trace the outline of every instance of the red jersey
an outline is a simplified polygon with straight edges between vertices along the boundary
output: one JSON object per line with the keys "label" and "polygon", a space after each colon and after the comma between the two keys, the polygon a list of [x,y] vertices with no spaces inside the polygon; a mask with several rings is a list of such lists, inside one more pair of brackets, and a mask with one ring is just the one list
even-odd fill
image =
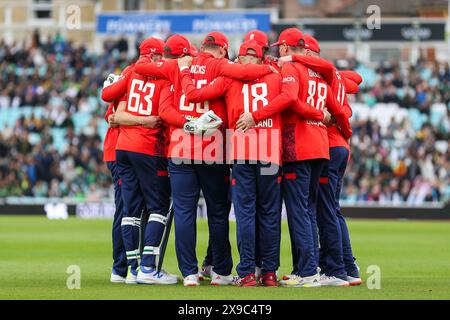
{"label": "red jersey", "polygon": [[[346,93],[350,91],[354,92],[355,90],[354,86],[358,86],[352,81],[347,81],[335,67],[332,63],[322,58],[311,56],[293,55],[292,57],[293,61],[298,61],[302,63],[306,66],[314,70],[324,76],[325,80],[328,82],[335,97],[339,105],[339,106],[349,119],[352,115],[352,110],[348,103]],[[329,147],[335,147],[342,146],[349,150],[350,150],[348,139],[345,138],[340,130],[336,125],[333,125],[328,128]],[[345,76],[357,80],[361,77],[355,72],[346,71]]]}
{"label": "red jersey", "polygon": [[[119,134],[119,127],[115,127],[115,128],[108,127],[104,140],[104,142],[103,161],[108,162],[113,162],[116,160],[115,153],[115,148]],[[108,118],[114,111],[115,107],[114,103],[111,103],[108,108],[105,114],[104,118],[106,122],[108,122]]]}
{"label": "red jersey", "polygon": [[[226,113],[225,102],[223,98],[211,99],[213,100],[194,103],[187,100],[181,86],[180,74],[177,61],[175,60],[168,60],[155,63],[136,63],[136,71],[144,75],[164,78],[169,80],[173,83],[174,105],[178,112],[185,116],[189,116],[198,117],[209,110],[213,110],[224,122],[224,126],[226,126]],[[219,76],[224,76],[236,79],[248,80],[255,79],[272,72],[268,66],[260,65],[256,65],[246,66],[234,63],[224,58],[220,59],[214,57],[211,53],[205,52],[201,52],[199,56],[195,57],[189,70],[197,88],[200,88],[210,83]],[[170,123],[173,121],[169,118],[168,121],[171,125],[171,137],[168,156],[174,158],[213,161],[222,163],[223,159],[224,143],[217,136],[208,138],[192,135],[180,130],[174,131],[178,128]],[[161,116],[165,122],[164,115]]]}
{"label": "red jersey", "polygon": [[[120,131],[119,127],[112,128],[108,127],[104,140],[104,153],[103,158],[105,162],[111,162],[116,160],[115,149]],[[111,102],[106,112],[104,117],[106,122],[108,122],[108,117],[113,113],[114,113],[117,106],[117,101],[127,92],[121,92],[113,87],[108,86],[102,90],[102,99],[107,102]],[[125,76],[128,72],[132,70],[133,65],[128,66],[122,71],[121,76]]]}
{"label": "red jersey", "polygon": [[[160,102],[170,90],[170,84],[167,80],[145,77],[133,71],[128,75],[127,93],[126,97],[127,101],[125,111],[126,112],[136,116],[157,116]],[[122,150],[140,153],[155,156],[165,157],[167,152],[166,148],[167,142],[167,132],[164,126],[154,129],[143,126],[130,126],[124,125],[120,127],[120,134],[117,143],[116,150]]]}
{"label": "red jersey", "polygon": [[250,160],[270,162],[280,165],[281,155],[281,114],[276,114],[258,123],[254,129],[244,133],[235,131],[237,122],[241,114],[263,108],[279,94],[281,89],[281,75],[273,73],[268,74],[256,80],[244,82],[222,77],[217,78],[207,86],[198,90],[193,82],[189,72],[182,72],[182,76],[181,81],[183,89],[189,101],[196,102],[213,99],[224,96],[227,107],[227,116],[228,128],[233,129],[227,132],[227,143],[231,141],[230,147],[227,151],[227,159],[231,162],[235,160]]}
{"label": "red jersey", "polygon": [[[285,63],[282,69],[282,81],[283,83],[281,93],[272,101],[268,107],[256,111],[252,113],[255,120],[259,121],[266,118],[274,113],[279,112],[285,109],[290,105],[295,103],[297,99],[302,103],[306,103],[310,108],[322,112],[321,110],[326,107],[335,118],[342,129],[347,135],[351,135],[351,131],[348,119],[339,107],[335,97],[331,94],[331,90],[329,86],[319,74],[299,63]],[[283,114],[283,161],[289,162],[323,158],[329,159],[329,153],[327,129],[325,125],[321,122],[306,119],[300,116],[292,110],[288,109]]]}

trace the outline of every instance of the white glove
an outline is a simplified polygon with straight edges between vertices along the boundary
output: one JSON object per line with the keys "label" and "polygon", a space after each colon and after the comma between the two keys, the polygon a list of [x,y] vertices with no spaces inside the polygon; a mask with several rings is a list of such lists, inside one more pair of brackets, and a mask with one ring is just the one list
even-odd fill
{"label": "white glove", "polygon": [[197,135],[204,135],[206,136],[211,135],[220,127],[223,122],[220,117],[219,117],[211,110],[196,119],[191,118],[185,123],[183,128],[185,132]]}
{"label": "white glove", "polygon": [[106,80],[104,81],[103,88],[105,88],[112,84],[120,79],[120,75],[112,74],[113,73],[109,74]]}

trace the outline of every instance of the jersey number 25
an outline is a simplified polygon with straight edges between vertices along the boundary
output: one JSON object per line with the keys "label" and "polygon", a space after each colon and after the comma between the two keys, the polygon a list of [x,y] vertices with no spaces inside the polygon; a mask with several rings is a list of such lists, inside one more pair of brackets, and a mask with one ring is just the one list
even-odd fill
{"label": "jersey number 25", "polygon": [[[192,103],[192,102],[185,106],[186,102],[186,97],[184,93],[180,98],[180,107],[179,105],[180,110],[185,111],[190,111],[188,112],[194,111],[194,106],[195,108],[195,112],[199,113],[200,114],[205,113],[209,111],[209,102],[207,101]],[[194,81],[196,84],[196,88],[199,89],[203,86],[207,84],[207,80],[203,79],[195,81]]]}

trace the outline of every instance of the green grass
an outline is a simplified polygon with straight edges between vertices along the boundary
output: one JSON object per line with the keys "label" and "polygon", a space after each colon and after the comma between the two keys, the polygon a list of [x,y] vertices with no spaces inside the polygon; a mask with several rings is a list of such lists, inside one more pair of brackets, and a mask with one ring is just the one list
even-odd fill
{"label": "green grass", "polygon": [[[122,285],[109,283],[111,261],[110,220],[83,220],[72,218],[65,221],[51,221],[41,217],[19,216],[1,216],[0,221],[0,299],[450,299],[450,222],[384,221],[350,220],[349,224],[355,256],[356,254],[365,281],[369,276],[366,272],[368,265],[378,265],[381,270],[381,289],[369,290],[366,283],[358,287],[336,288],[256,288],[214,287],[205,282],[200,287],[185,288],[181,285],[169,286]],[[284,222],[283,231],[280,274],[289,273],[291,268],[290,246],[287,226]],[[78,265],[81,269],[81,290],[69,290],[65,284],[68,276],[66,272],[68,265]],[[205,252],[208,235],[206,221],[198,221],[198,245],[197,250],[200,262]],[[165,268],[173,273],[179,273],[177,266],[172,237],[165,260]],[[236,248],[235,226],[232,222],[230,236],[233,248]],[[239,260],[235,249],[233,255],[235,264]]]}

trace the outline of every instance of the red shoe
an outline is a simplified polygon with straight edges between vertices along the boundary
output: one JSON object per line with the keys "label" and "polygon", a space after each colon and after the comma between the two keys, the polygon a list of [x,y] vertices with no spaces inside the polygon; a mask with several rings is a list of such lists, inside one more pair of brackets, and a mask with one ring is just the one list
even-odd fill
{"label": "red shoe", "polygon": [[278,286],[277,277],[275,273],[276,272],[271,272],[263,274],[262,274],[261,278],[261,282],[263,286],[271,287],[276,286],[274,287]]}
{"label": "red shoe", "polygon": [[251,273],[249,274],[243,278],[240,278],[240,279],[236,281],[236,286],[239,287],[256,287],[257,285],[256,277],[254,273]]}

